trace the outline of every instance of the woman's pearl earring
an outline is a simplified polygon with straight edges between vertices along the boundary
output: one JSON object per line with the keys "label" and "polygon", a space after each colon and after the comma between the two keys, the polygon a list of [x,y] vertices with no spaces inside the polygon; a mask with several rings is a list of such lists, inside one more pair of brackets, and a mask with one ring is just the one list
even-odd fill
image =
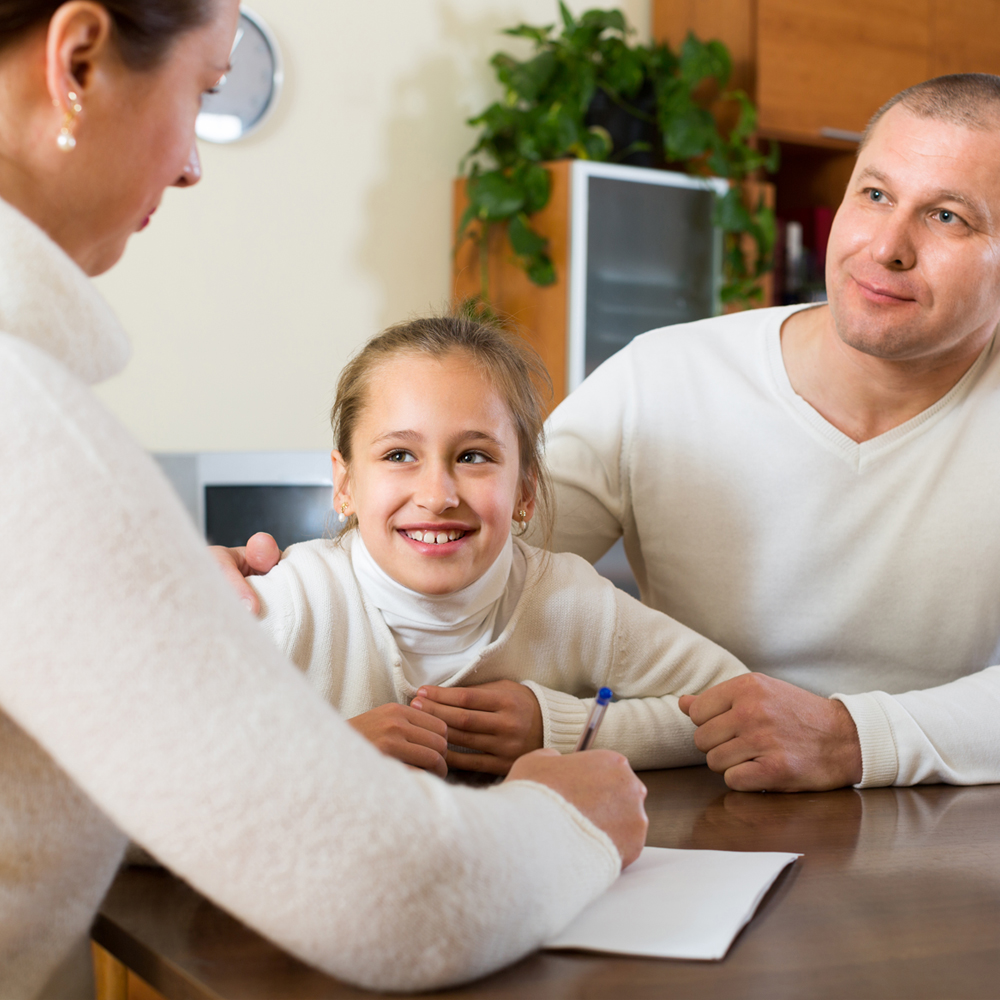
{"label": "woman's pearl earring", "polygon": [[338,521],[342,524],[346,522],[347,518],[347,509],[349,504],[346,501],[342,503],[339,515],[338,516]]}
{"label": "woman's pearl earring", "polygon": [[82,106],[78,100],[78,95],[74,92],[70,91],[67,96],[70,103],[65,115],[61,129],[57,137],[57,147],[64,152],[70,152],[76,147],[76,140],[73,134],[72,129],[75,118],[82,110]]}

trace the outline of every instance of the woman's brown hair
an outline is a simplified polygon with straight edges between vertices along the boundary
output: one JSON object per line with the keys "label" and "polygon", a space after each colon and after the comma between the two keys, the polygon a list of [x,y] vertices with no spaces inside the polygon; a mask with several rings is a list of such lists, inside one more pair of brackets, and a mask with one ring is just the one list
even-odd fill
{"label": "woman's brown hair", "polygon": [[[214,12],[215,0],[98,0],[111,16],[120,53],[125,64],[131,69],[142,70],[155,68],[162,60],[177,37],[208,22]],[[0,49],[14,42],[32,28],[48,22],[65,0],[0,0]]]}
{"label": "woman's brown hair", "polygon": [[[370,340],[348,363],[341,373],[331,416],[335,444],[348,467],[351,461],[353,432],[366,403],[372,375],[381,364],[400,355],[423,355],[440,358],[452,353],[462,353],[469,358],[506,403],[514,425],[519,447],[521,496],[534,496],[543,519],[550,509],[551,488],[542,457],[543,429],[546,412],[545,397],[551,395],[551,380],[542,360],[519,336],[507,332],[495,324],[465,314],[415,319],[392,326]],[[547,526],[543,524],[541,538],[548,537]],[[347,527],[356,526],[356,518],[352,515]]]}

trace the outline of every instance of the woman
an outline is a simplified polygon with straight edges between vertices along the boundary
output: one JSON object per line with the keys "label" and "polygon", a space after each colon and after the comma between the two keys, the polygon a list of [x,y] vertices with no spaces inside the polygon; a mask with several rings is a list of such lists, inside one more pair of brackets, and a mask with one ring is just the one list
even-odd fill
{"label": "woman", "polygon": [[271,649],[226,588],[156,469],[84,385],[119,371],[128,350],[124,335],[87,278],[113,265],[131,234],[145,226],[168,184],[186,187],[200,178],[193,131],[201,95],[225,74],[237,17],[237,0],[0,1],[0,527],[5,544],[0,694],[0,997],[38,996],[88,927],[130,836],[234,914],[307,961],[362,985],[398,989],[427,988],[485,973],[537,946],[595,897],[640,850],[645,830],[643,790],[620,756],[604,752],[562,758],[541,752],[520,759],[503,787],[485,792],[450,787],[381,756],[314,695],[304,679]]}

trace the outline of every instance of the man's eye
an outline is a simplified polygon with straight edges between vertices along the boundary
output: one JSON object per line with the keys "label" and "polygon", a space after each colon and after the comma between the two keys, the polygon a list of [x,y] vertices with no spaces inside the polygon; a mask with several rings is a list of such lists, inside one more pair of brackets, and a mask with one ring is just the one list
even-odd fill
{"label": "man's eye", "polygon": [[879,202],[884,199],[884,193],[877,189],[870,189],[869,193],[871,201]]}
{"label": "man's eye", "polygon": [[938,214],[940,221],[949,224],[953,222],[956,217],[954,213],[948,210],[941,210]]}

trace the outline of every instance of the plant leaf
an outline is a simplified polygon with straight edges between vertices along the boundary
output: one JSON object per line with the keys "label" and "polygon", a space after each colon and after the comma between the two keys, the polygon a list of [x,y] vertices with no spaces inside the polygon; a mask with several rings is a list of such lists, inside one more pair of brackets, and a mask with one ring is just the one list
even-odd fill
{"label": "plant leaf", "polygon": [[526,215],[522,212],[514,216],[508,224],[508,237],[512,248],[518,256],[534,258],[547,248],[548,240],[538,234],[529,227]]}
{"label": "plant leaf", "polygon": [[550,177],[547,169],[537,164],[533,164],[523,171],[521,179],[521,188],[525,198],[524,211],[529,214],[536,212],[545,207],[548,202],[550,194]]}
{"label": "plant leaf", "polygon": [[470,201],[475,204],[477,217],[486,221],[497,221],[505,219],[522,208],[525,201],[521,190],[499,171],[491,171],[476,178],[474,183],[470,183]]}

